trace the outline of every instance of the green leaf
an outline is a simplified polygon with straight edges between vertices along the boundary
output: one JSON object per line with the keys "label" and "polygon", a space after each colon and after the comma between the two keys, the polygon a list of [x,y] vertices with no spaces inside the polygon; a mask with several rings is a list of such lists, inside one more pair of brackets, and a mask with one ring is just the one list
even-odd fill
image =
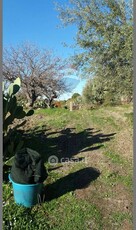
{"label": "green leaf", "polygon": [[21,81],[19,77],[14,81],[14,84],[19,86],[20,88],[21,84]]}
{"label": "green leaf", "polygon": [[8,166],[12,166],[13,161],[15,156],[12,156],[11,158],[7,160],[4,164]]}
{"label": "green leaf", "polygon": [[26,114],[26,116],[30,116],[34,114],[34,110],[29,110]]}
{"label": "green leaf", "polygon": [[14,147],[14,143],[12,141],[10,145],[8,145],[8,148],[7,148],[9,152],[9,153],[13,155]]}
{"label": "green leaf", "polygon": [[9,112],[12,114],[14,114],[17,106],[17,100],[15,96],[13,96],[12,98],[11,96],[9,103],[8,102],[9,106]]}
{"label": "green leaf", "polygon": [[11,96],[15,94],[19,91],[21,85],[21,81],[19,77],[12,83],[11,83],[9,87],[8,88],[8,92],[9,96]]}
{"label": "green leaf", "polygon": [[15,150],[15,153],[19,151],[23,146],[24,145],[24,141],[22,139],[18,144]]}
{"label": "green leaf", "polygon": [[3,97],[3,122],[5,119],[6,115],[8,111],[8,104],[9,106],[7,99]]}
{"label": "green leaf", "polygon": [[20,87],[21,86],[11,83],[8,89],[8,93],[10,97],[11,96],[15,94],[19,91]]}
{"label": "green leaf", "polygon": [[6,132],[8,128],[9,125],[12,124],[12,123],[14,119],[15,118],[11,115],[9,116],[5,119],[5,120],[3,124],[3,131]]}
{"label": "green leaf", "polygon": [[22,110],[23,111],[21,111],[18,113],[16,113],[15,118],[20,119],[24,118],[26,116],[26,112]]}

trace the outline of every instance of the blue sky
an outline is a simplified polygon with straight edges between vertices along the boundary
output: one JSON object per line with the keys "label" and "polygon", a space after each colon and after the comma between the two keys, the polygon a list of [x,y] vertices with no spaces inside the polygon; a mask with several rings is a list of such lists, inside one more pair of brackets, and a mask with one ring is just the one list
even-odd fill
{"label": "blue sky", "polygon": [[[75,53],[75,49],[68,47],[64,47],[63,44],[64,42],[70,45],[74,45],[74,38],[76,34],[76,26],[71,26],[64,28],[56,28],[60,25],[60,21],[58,18],[58,13],[55,9],[55,5],[54,5],[52,0],[21,0],[23,1],[15,0],[3,0],[3,47],[11,45],[16,45],[26,41],[28,41],[37,45],[42,48],[43,47],[49,49],[53,49],[56,55],[58,55],[61,57],[66,58]],[[85,84],[85,80],[80,80],[76,88],[70,93],[64,95],[64,100],[71,96],[75,92],[81,93],[83,85]],[[58,2],[64,2],[64,0]]]}

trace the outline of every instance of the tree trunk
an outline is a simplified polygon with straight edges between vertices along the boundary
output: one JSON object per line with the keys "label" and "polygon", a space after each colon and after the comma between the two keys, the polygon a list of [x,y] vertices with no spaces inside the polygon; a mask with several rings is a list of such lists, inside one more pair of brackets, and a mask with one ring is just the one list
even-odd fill
{"label": "tree trunk", "polygon": [[31,92],[32,94],[30,98],[30,96],[27,92],[26,94],[27,100],[28,101],[26,105],[28,107],[32,107],[33,108],[35,100],[36,102],[37,96],[35,95],[35,91],[33,89]]}
{"label": "tree trunk", "polygon": [[47,106],[47,108],[51,108],[52,106],[52,104],[53,98],[49,99],[50,98],[47,99],[46,97],[45,101],[44,101]]}

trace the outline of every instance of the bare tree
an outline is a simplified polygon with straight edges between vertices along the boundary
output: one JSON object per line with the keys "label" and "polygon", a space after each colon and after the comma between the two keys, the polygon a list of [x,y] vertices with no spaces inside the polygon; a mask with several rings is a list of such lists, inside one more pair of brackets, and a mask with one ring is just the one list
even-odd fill
{"label": "bare tree", "polygon": [[45,102],[49,108],[53,99],[53,98],[57,98],[63,92],[67,91],[67,88],[63,80],[65,67],[66,67],[66,63],[64,64],[60,58],[54,57],[52,52],[47,50],[42,50],[31,44],[26,43],[16,47],[10,47],[9,49],[5,48],[3,54],[3,75],[5,80],[12,82],[16,77],[20,77],[22,84],[22,90],[26,97],[28,102],[27,105],[33,108],[34,103],[39,96],[42,97],[44,96],[46,98]]}

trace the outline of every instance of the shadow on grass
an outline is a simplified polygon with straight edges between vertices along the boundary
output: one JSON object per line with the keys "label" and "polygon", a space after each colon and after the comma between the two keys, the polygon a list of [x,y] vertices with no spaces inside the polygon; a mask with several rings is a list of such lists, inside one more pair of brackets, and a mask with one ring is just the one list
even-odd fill
{"label": "shadow on grass", "polygon": [[[54,155],[58,158],[58,162],[62,162],[62,158],[63,158],[63,162],[67,161],[72,158],[72,162],[81,161],[85,158],[82,157],[78,158],[80,157],[74,158],[80,153],[82,153],[87,151],[90,152],[90,157],[91,155],[91,151],[93,151],[97,150],[102,147],[103,147],[103,143],[106,142],[110,141],[114,137],[115,133],[106,134],[102,134],[100,130],[95,130],[92,128],[85,129],[82,131],[77,133],[75,128],[68,128],[60,130],[55,131],[53,130],[47,129],[45,125],[41,127],[36,127],[32,130],[27,130],[25,131],[21,130],[17,131],[21,133],[25,143],[24,147],[33,148],[31,149],[35,150],[41,154],[44,160],[44,162],[48,162],[48,160],[50,156]],[[3,179],[6,183],[8,180],[8,174],[10,170],[10,167],[8,167],[3,170],[4,171]]]}
{"label": "shadow on grass", "polygon": [[96,169],[91,167],[87,167],[87,168],[82,169],[73,173],[71,173],[66,176],[59,179],[55,182],[51,184],[46,185],[44,188],[44,191],[41,200],[48,201],[50,201],[59,197],[69,192],[75,191],[77,189],[82,189],[88,187],[92,181],[96,180],[100,175],[100,174],[99,170]]}
{"label": "shadow on grass", "polygon": [[25,141],[25,146],[33,149],[37,151],[42,154],[43,157],[45,162],[47,162],[49,157],[49,156],[54,155],[58,157],[59,163],[62,158],[71,158],[82,152],[91,151],[93,151],[103,147],[103,143],[106,142],[110,141],[116,133],[104,134],[99,131],[101,130],[96,130],[95,132],[93,128],[89,129],[86,129],[80,132],[76,133],[76,130],[73,128],[67,128],[62,130],[50,132],[49,129],[45,129],[45,126],[44,129],[39,130],[37,127],[33,132],[25,133],[23,134]]}

